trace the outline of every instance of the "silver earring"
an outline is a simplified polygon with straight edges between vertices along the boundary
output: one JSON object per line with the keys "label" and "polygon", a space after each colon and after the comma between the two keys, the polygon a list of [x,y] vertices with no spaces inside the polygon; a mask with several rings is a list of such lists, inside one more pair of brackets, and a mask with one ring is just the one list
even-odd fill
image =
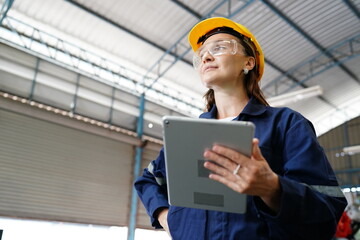
{"label": "silver earring", "polygon": [[247,68],[244,68],[243,70],[245,75],[247,75],[249,71]]}

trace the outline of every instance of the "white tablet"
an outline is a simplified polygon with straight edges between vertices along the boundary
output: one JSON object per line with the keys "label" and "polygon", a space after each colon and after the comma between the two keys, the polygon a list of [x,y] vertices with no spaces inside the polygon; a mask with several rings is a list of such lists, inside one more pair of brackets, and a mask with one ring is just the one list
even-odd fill
{"label": "white tablet", "polygon": [[253,123],[241,121],[222,121],[210,119],[196,119],[181,117],[165,116],[163,119],[163,127],[167,185],[169,204],[176,206],[220,211],[238,213],[244,213],[246,210],[246,195],[237,193],[224,185],[208,178],[210,171],[203,166],[206,160],[203,156],[204,150],[212,147],[215,143],[229,147],[238,151],[250,157],[252,149],[252,140],[254,136],[255,127]]}

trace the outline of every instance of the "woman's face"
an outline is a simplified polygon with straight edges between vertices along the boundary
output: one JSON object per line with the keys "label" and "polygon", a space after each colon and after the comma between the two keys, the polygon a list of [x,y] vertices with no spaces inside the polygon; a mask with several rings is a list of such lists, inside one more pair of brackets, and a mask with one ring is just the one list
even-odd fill
{"label": "woman's face", "polygon": [[206,87],[213,89],[217,87],[234,87],[234,85],[242,84],[243,74],[243,70],[250,58],[244,55],[244,49],[237,38],[229,34],[224,33],[220,33],[212,36],[207,39],[201,48],[208,49],[206,48],[215,42],[223,40],[235,40],[237,43],[237,50],[235,54],[228,53],[230,54],[217,55],[213,56],[207,51],[203,51],[201,55],[200,63],[198,69],[199,74],[202,81]]}

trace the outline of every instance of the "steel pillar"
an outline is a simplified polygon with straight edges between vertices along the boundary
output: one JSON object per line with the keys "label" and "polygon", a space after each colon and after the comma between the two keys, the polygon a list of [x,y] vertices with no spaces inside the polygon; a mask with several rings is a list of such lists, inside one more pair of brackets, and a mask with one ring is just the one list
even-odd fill
{"label": "steel pillar", "polygon": [[[132,187],[131,205],[130,208],[130,215],[128,231],[128,240],[134,240],[135,238],[136,218],[137,212],[138,200],[137,193],[134,187]],[[144,117],[145,105],[145,94],[142,94],[140,98],[139,111],[139,115],[137,123],[137,136],[142,142],[143,128]],[[142,146],[137,146],[136,149],[135,161],[133,175],[133,180],[134,182],[139,175],[141,166],[141,164],[142,156],[144,148],[144,144],[140,145]]]}
{"label": "steel pillar", "polygon": [[71,104],[71,112],[74,113],[76,112],[77,102],[78,93],[79,89],[80,81],[80,76],[82,75],[78,74],[77,73],[76,84],[73,100]]}
{"label": "steel pillar", "polygon": [[36,65],[34,71],[34,76],[32,82],[29,96],[29,100],[32,101],[33,99],[35,88],[37,76],[39,70],[40,58],[37,58]]}
{"label": "steel pillar", "polygon": [[[348,122],[345,122],[342,127],[343,128],[344,140],[344,146],[342,147],[350,146],[349,133]],[[348,155],[350,154],[346,154],[346,158],[347,166],[348,169],[353,169],[352,162],[352,158]],[[353,172],[346,172],[347,176],[347,180],[349,184],[351,184],[353,179]]]}

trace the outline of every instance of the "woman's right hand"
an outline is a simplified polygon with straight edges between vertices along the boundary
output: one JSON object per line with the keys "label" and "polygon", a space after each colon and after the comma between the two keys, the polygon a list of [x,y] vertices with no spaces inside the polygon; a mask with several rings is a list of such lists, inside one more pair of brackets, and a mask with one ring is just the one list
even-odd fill
{"label": "woman's right hand", "polygon": [[158,214],[158,220],[160,224],[168,234],[170,236],[171,236],[170,233],[167,220],[168,213],[169,209],[167,208],[163,208]]}

